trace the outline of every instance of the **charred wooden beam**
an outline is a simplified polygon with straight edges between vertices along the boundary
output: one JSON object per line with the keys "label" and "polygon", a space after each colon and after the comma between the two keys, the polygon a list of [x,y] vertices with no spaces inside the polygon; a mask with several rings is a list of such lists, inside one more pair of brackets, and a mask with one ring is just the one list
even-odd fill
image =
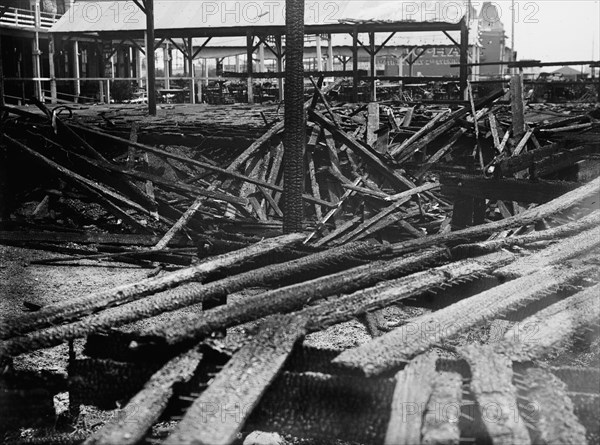
{"label": "charred wooden beam", "polygon": [[127,405],[120,410],[118,416],[104,425],[85,441],[85,445],[135,444],[141,441],[166,408],[174,393],[174,385],[189,380],[194,374],[202,358],[202,354],[196,350],[192,349],[168,362],[148,380],[143,389],[130,399]]}
{"label": "charred wooden beam", "polygon": [[505,179],[488,179],[473,175],[443,175],[439,178],[442,185],[442,193],[450,195],[464,195],[475,198],[480,198],[492,200],[512,201],[528,203],[545,203],[579,187],[582,184],[559,181],[547,181],[541,180],[533,181],[509,178]]}
{"label": "charred wooden beam", "polygon": [[384,443],[386,445],[406,445],[421,443],[421,431],[423,426],[424,408],[432,394],[436,371],[437,353],[428,353],[415,358],[402,370],[395,375],[396,384],[391,407],[391,412]]}
{"label": "charred wooden beam", "polygon": [[283,367],[294,346],[304,335],[303,327],[288,316],[275,315],[264,321],[255,337],[238,351],[234,355],[205,391],[193,403],[175,429],[165,441],[165,445],[196,444],[227,445],[232,443],[255,407]]}
{"label": "charred wooden beam", "polygon": [[527,225],[547,217],[564,211],[586,200],[596,200],[600,190],[600,177],[593,181],[561,196],[551,201],[509,218],[490,223],[472,227],[446,234],[441,234],[429,236],[425,238],[413,240],[396,244],[393,247],[394,251],[401,252],[408,252],[430,246],[449,243],[462,242],[481,236],[515,227]]}
{"label": "charred wooden beam", "polygon": [[398,368],[407,360],[440,342],[476,325],[542,298],[545,294],[585,276],[596,273],[599,268],[592,266],[574,269],[567,267],[556,266],[543,269],[536,273],[506,283],[458,302],[436,312],[415,318],[411,323],[402,326],[364,345],[341,353],[333,362],[345,368],[359,371],[369,376],[377,375]]}
{"label": "charred wooden beam", "polygon": [[[445,254],[441,249],[389,261],[378,261],[340,272],[253,296],[197,314],[186,314],[169,323],[157,323],[150,330],[149,340],[156,341],[160,340],[169,344],[176,344],[201,338],[215,331],[261,318],[276,313],[292,312],[317,299],[321,299],[334,294],[350,292],[373,285],[381,281],[402,276],[443,259]],[[138,342],[144,341],[141,337]]]}
{"label": "charred wooden beam", "polygon": [[522,258],[510,265],[504,267],[495,272],[496,276],[506,279],[510,279],[527,275],[535,272],[541,268],[551,265],[560,264],[568,260],[586,253],[600,245],[600,226],[596,226],[583,232],[565,239],[535,254],[526,256]]}
{"label": "charred wooden beam", "polygon": [[575,235],[592,227],[600,225],[600,210],[596,210],[590,214],[578,220],[553,228],[536,232],[530,234],[490,240],[477,243],[457,245],[451,249],[453,258],[464,258],[480,254],[489,253],[504,248],[509,248],[515,246],[523,246],[535,243],[540,241],[555,240]]}
{"label": "charred wooden beam", "polygon": [[459,352],[468,361],[471,371],[471,378],[470,387],[482,411],[483,422],[493,443],[507,445],[516,444],[527,445],[531,443],[525,423],[519,416],[517,412],[517,391],[512,382],[513,378],[512,362],[508,357],[495,353],[493,347],[488,346],[471,345],[460,348]]}
{"label": "charred wooden beam", "polygon": [[[597,284],[548,307],[525,319],[514,326],[504,335],[505,343],[499,348],[515,360],[524,361],[532,361],[558,349],[584,333],[586,329],[598,322],[600,318],[600,285]],[[528,334],[523,330],[535,325],[535,332]]]}
{"label": "charred wooden beam", "polygon": [[29,332],[33,330],[71,319],[108,307],[129,302],[183,283],[198,279],[209,273],[227,266],[262,255],[268,252],[273,252],[302,240],[302,235],[288,235],[263,241],[242,250],[221,255],[195,266],[171,273],[162,277],[150,279],[135,283],[124,285],[105,291],[94,293],[52,305],[46,306],[37,312],[17,317],[3,324],[0,330],[0,338],[4,339]]}
{"label": "charred wooden beam", "polygon": [[[529,425],[533,423],[532,443],[581,444],[586,443],[586,430],[577,417],[574,411],[575,407],[568,395],[566,385],[548,371],[537,368],[530,368],[518,375],[523,398],[528,401],[528,408],[530,418],[525,419]],[[526,413],[521,412],[522,417]]]}

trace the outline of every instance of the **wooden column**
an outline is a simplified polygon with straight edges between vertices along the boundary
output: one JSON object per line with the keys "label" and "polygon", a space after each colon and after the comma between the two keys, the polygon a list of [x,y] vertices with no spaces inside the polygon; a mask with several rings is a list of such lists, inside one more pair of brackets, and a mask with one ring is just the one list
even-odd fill
{"label": "wooden column", "polygon": [[156,97],[155,74],[154,45],[154,6],[153,4],[154,0],[146,0],[144,1],[146,16],[146,47],[147,75],[148,83],[147,87],[148,107],[149,115],[154,116],[156,115]]}
{"label": "wooden column", "polygon": [[135,72],[136,76],[138,79],[138,87],[143,89],[144,85],[143,65],[142,62],[142,54],[143,54],[141,49],[137,48],[135,53],[136,65]]}
{"label": "wooden column", "polygon": [[333,71],[334,67],[333,62],[334,64],[334,55],[332,38],[332,34],[329,34],[328,47],[328,55],[327,70],[329,71]]}
{"label": "wooden column", "polygon": [[265,72],[265,50],[264,43],[260,43],[259,48],[258,46],[259,66],[258,71],[261,72]]}
{"label": "wooden column", "polygon": [[170,62],[170,58],[169,43],[167,42],[166,41],[163,47],[163,68],[165,80],[165,88],[168,89],[170,88],[170,74],[169,70]]}
{"label": "wooden column", "polygon": [[44,101],[41,80],[38,79],[41,77],[41,53],[39,45],[39,32],[36,30],[40,28],[40,7],[39,0],[35,0],[33,3],[34,11],[35,30],[32,42],[32,49],[33,77],[37,80],[34,80],[34,87],[35,95],[40,101]]}
{"label": "wooden column", "polygon": [[[277,52],[276,56],[277,72],[282,74],[283,70],[283,58],[282,35],[276,35],[275,38],[276,52]],[[284,81],[283,77],[278,77],[278,100],[283,102],[284,96]]]}
{"label": "wooden column", "polygon": [[321,39],[320,35],[316,35],[315,40],[316,38],[316,70],[320,72],[321,71],[323,70],[322,61],[322,56]]}
{"label": "wooden column", "polygon": [[254,38],[252,34],[248,32],[247,37],[247,88],[248,104],[254,104],[253,89],[253,80],[252,76],[253,72],[253,46]]}
{"label": "wooden column", "polygon": [[512,120],[513,136],[516,145],[521,140],[525,133],[524,107],[523,86],[523,79],[521,74],[513,74],[510,84]]}
{"label": "wooden column", "polygon": [[369,36],[370,48],[369,52],[370,58],[370,65],[371,87],[371,101],[374,102],[376,101],[376,82],[375,78],[376,74],[376,62],[375,39],[375,33],[370,31]]}
{"label": "wooden column", "polygon": [[459,73],[460,81],[460,91],[464,98],[466,98],[467,87],[468,71],[467,62],[468,64],[468,26],[465,17],[462,17],[460,24],[461,29],[460,52],[460,69]]}
{"label": "wooden column", "polygon": [[50,34],[48,42],[49,48],[49,67],[50,87],[50,91],[51,103],[54,104],[57,102],[57,86],[56,82],[55,61],[55,38],[53,34]]}
{"label": "wooden column", "polygon": [[190,84],[190,104],[196,104],[195,95],[194,69],[193,58],[193,41],[191,37],[188,40],[188,53],[187,58],[189,75],[191,79]]}
{"label": "wooden column", "polygon": [[359,84],[358,67],[358,32],[356,28],[352,33],[353,39],[352,55],[353,63],[353,102],[358,102],[358,88]]}

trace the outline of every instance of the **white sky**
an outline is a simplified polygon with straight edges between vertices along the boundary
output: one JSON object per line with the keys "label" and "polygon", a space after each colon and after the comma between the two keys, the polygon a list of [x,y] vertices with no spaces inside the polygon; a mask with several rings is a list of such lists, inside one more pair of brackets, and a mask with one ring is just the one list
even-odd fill
{"label": "white sky", "polygon": [[[559,61],[600,60],[600,1],[588,0],[572,0],[568,1],[548,0],[536,1],[515,1],[515,9],[520,13],[515,25],[515,41],[519,59],[538,59],[544,61]],[[511,2],[506,0],[496,2],[502,7],[502,19],[509,39],[511,34]]]}
{"label": "white sky", "polygon": [[[548,61],[600,60],[600,0],[515,0],[515,41],[519,59],[536,59]],[[382,16],[381,12],[401,10],[403,18],[410,18],[418,21],[431,19],[432,11],[441,11],[442,19],[456,10],[455,5],[462,5],[462,12],[466,11],[467,0],[441,0],[437,1],[425,0],[351,0],[354,12],[362,6],[365,18],[371,11],[374,15]],[[511,47],[511,0],[497,0],[493,2],[500,9],[502,21]],[[481,11],[484,0],[470,0],[477,11]],[[446,21],[456,21],[449,16]],[[411,11],[417,11],[410,17]],[[450,11],[446,15],[443,11]],[[320,0],[325,3],[329,0]]]}

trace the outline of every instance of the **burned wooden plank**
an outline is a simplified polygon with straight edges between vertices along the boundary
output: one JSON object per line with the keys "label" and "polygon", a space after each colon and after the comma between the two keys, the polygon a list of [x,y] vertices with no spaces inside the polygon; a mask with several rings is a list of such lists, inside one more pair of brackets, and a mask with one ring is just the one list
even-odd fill
{"label": "burned wooden plank", "polygon": [[379,282],[408,274],[441,260],[444,256],[444,251],[434,250],[421,254],[388,261],[377,261],[322,277],[273,290],[237,301],[197,314],[185,314],[178,318],[177,322],[163,323],[157,322],[143,334],[149,338],[153,337],[169,344],[176,344],[203,337],[214,331],[255,320],[274,313],[283,313],[298,310],[308,303],[334,294],[351,292],[371,286]]}
{"label": "burned wooden plank", "polygon": [[583,232],[565,239],[535,254],[526,256],[516,261],[512,264],[504,267],[495,272],[496,276],[506,279],[507,278],[511,279],[533,273],[538,270],[549,265],[560,264],[570,259],[584,254],[600,245],[600,226],[596,226]]}
{"label": "burned wooden plank", "polygon": [[[203,162],[182,156],[144,144],[136,143],[132,143],[125,139],[114,136],[103,132],[80,126],[73,125],[73,127],[86,132],[98,135],[125,145],[130,145],[142,150],[144,150],[166,158],[174,159],[183,163],[200,167],[206,170],[221,174],[228,177],[241,180],[279,192],[283,192],[283,188],[269,183],[251,178],[236,172],[225,169]],[[319,201],[315,198],[306,194],[302,197],[309,202],[316,203],[328,207],[333,207],[334,205],[326,201]]]}
{"label": "burned wooden plank", "polygon": [[597,268],[592,266],[571,270],[567,267],[556,266],[543,269],[536,273],[503,284],[494,288],[458,302],[433,313],[418,317],[409,324],[398,328],[362,346],[344,351],[333,361],[339,366],[361,372],[369,376],[377,375],[397,368],[408,359],[440,342],[453,336],[462,331],[536,300],[541,299],[546,293],[554,290],[581,277],[596,273]]}
{"label": "burned wooden plank", "polygon": [[284,247],[293,245],[304,237],[299,234],[291,234],[260,242],[247,248],[221,255],[192,267],[170,273],[162,277],[144,280],[140,282],[124,285],[105,291],[93,293],[52,305],[46,306],[36,313],[26,314],[8,321],[0,327],[0,338],[7,338],[90,313],[99,309],[125,303],[142,297],[201,277],[212,271],[248,259],[255,258],[268,252],[273,252]]}
{"label": "burned wooden plank", "polygon": [[[72,323],[36,331],[0,344],[0,352],[17,354],[26,351],[59,344],[63,341],[84,336],[131,322],[150,317],[198,303],[218,301],[230,293],[252,286],[294,282],[324,274],[329,269],[343,268],[349,264],[362,264],[369,258],[385,251],[385,248],[363,244],[353,244],[304,259],[265,267],[206,284],[194,283],[185,284],[174,289],[158,293],[125,305],[114,308],[110,308]],[[186,332],[190,330],[189,320],[190,314],[173,312],[172,317],[167,317],[140,331],[122,336],[122,340],[127,344],[131,342],[137,343],[136,350],[142,351],[144,342],[166,341],[170,339],[161,337],[168,335],[176,337],[180,331]],[[198,328],[198,336],[207,335],[215,329],[202,323]],[[434,261],[435,255],[430,253],[419,259]],[[409,267],[415,267],[416,260],[404,262]],[[209,317],[216,314],[212,310],[204,312]],[[257,318],[251,313],[244,315],[253,320]],[[238,306],[244,314],[244,304],[241,301]],[[402,270],[392,272],[402,274]],[[267,311],[264,315],[271,314]]]}
{"label": "burned wooden plank", "polygon": [[297,341],[304,336],[304,328],[290,317],[275,315],[264,321],[255,337],[235,354],[203,393],[193,403],[181,421],[165,441],[165,445],[196,444],[227,445],[233,443],[237,435],[269,386],[278,375]]}
{"label": "burned wooden plank", "polygon": [[434,377],[433,386],[433,390],[430,397],[425,406],[423,422],[421,433],[421,443],[427,445],[453,445],[459,443],[461,433],[459,427],[459,419],[461,414],[462,398],[462,378],[461,374],[454,372],[438,372]]}
{"label": "burned wooden plank", "polygon": [[[160,236],[152,235],[120,234],[113,234],[89,232],[56,232],[34,231],[0,231],[0,242],[5,243],[16,243],[35,242],[58,243],[96,244],[122,246],[153,246],[160,240]],[[193,245],[190,241],[181,237],[176,237],[172,242],[173,246],[183,247]]]}
{"label": "burned wooden plank", "polygon": [[328,130],[337,138],[347,146],[354,152],[359,155],[381,174],[387,178],[394,186],[403,190],[407,189],[414,188],[415,184],[384,164],[378,156],[358,142],[351,136],[335,127],[335,125],[321,114],[316,111],[312,110],[308,113],[312,118],[324,128]]}
{"label": "burned wooden plank", "polygon": [[336,238],[345,232],[349,230],[359,222],[362,220],[362,216],[355,216],[347,221],[313,244],[315,247],[319,247],[323,246]]}
{"label": "burned wooden plank", "polygon": [[540,205],[534,208],[509,218],[490,223],[472,227],[446,234],[442,234],[432,235],[425,238],[394,244],[393,249],[398,252],[408,252],[429,246],[468,240],[483,235],[489,234],[510,228],[527,225],[552,215],[563,211],[583,201],[590,199],[594,199],[600,192],[600,177],[593,181],[561,196],[549,202]]}
{"label": "burned wooden plank", "polygon": [[259,149],[275,135],[284,129],[284,122],[279,122],[272,127],[258,139],[254,142],[227,167],[227,171],[236,171],[242,165]]}
{"label": "burned wooden plank", "polygon": [[529,424],[532,419],[534,427],[532,437],[534,443],[579,445],[587,443],[586,436],[586,430],[574,413],[574,405],[567,393],[566,385],[548,371],[538,368],[528,368],[518,375],[523,396],[528,402],[531,419],[526,419]]}
{"label": "burned wooden plank", "polygon": [[132,445],[141,441],[166,408],[174,392],[174,385],[187,381],[193,376],[202,358],[202,354],[195,349],[193,349],[169,361],[148,380],[143,389],[134,396],[130,400],[120,411],[116,418],[110,421],[84,441],[84,445],[109,445],[113,444]]}
{"label": "burned wooden plank", "polygon": [[402,370],[395,375],[396,384],[391,407],[391,413],[385,438],[384,445],[407,445],[421,443],[421,430],[423,426],[424,413],[423,409],[431,397],[436,373],[437,353],[428,353],[415,358]]}
{"label": "burned wooden plank", "polygon": [[500,179],[488,179],[474,175],[458,175],[444,174],[439,177],[442,188],[442,193],[450,195],[464,195],[476,198],[507,201],[514,201],[528,203],[545,203],[581,186],[581,184],[562,181],[550,181],[538,180],[534,181],[510,178]]}
{"label": "burned wooden plank", "polygon": [[[496,251],[502,248],[509,248],[513,246],[523,246],[541,241],[554,240],[575,235],[600,224],[600,210],[596,210],[590,214],[576,221],[553,228],[519,236],[513,236],[506,238],[494,239],[477,243],[458,245],[450,249],[454,258],[461,258]],[[512,216],[509,213],[508,217]]]}
{"label": "burned wooden plank", "polygon": [[512,362],[508,357],[495,353],[492,347],[487,346],[469,345],[459,348],[460,354],[466,358],[471,370],[471,378],[470,387],[482,412],[483,422],[493,444],[501,444],[512,445],[516,444],[529,445],[531,441],[525,423],[519,416],[517,409],[517,392],[512,382],[513,378]]}
{"label": "burned wooden plank", "polygon": [[465,134],[467,130],[463,128],[460,128],[455,131],[446,144],[430,157],[427,160],[419,169],[413,176],[417,179],[421,179],[430,168],[442,158],[446,155],[451,152],[459,138]]}
{"label": "burned wooden plank", "polygon": [[597,284],[551,305],[531,316],[526,318],[511,328],[504,336],[505,343],[498,347],[514,360],[527,361],[538,359],[572,341],[583,333],[590,326],[598,322],[600,318],[600,285]]}
{"label": "burned wooden plank", "polygon": [[128,218],[126,219],[137,227],[141,226],[139,222],[116,206],[115,202],[137,211],[146,215],[152,216],[152,212],[126,197],[88,179],[60,165],[4,133],[0,136],[12,145],[18,148],[37,161],[56,172],[66,181],[74,183],[75,186],[81,187],[85,190],[92,193],[98,198],[102,199],[103,205],[112,213],[116,212],[118,217]]}
{"label": "burned wooden plank", "polygon": [[[392,148],[389,153],[391,157],[396,157],[404,151],[408,147],[413,143],[433,129],[440,120],[448,114],[445,110],[439,113],[424,126],[418,131],[413,135],[397,146]],[[402,157],[405,157],[405,152]]]}

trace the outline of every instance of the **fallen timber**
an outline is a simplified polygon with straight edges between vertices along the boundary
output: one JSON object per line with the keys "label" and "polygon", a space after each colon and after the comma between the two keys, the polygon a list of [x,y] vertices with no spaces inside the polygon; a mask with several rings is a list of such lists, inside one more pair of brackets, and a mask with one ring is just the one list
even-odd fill
{"label": "fallen timber", "polygon": [[[90,128],[77,125],[71,125],[76,129],[101,136],[126,146],[130,146],[147,151],[162,157],[176,160],[180,162],[200,167],[206,170],[244,181],[255,185],[279,192],[284,192],[282,187],[249,177],[236,172],[182,156],[148,145],[134,142],[96,130]],[[306,201],[327,207],[335,207],[332,203],[318,199],[304,193],[303,197]]]}
{"label": "fallen timber", "polygon": [[542,241],[553,240],[575,235],[583,231],[600,225],[600,210],[596,210],[590,214],[578,220],[559,226],[545,230],[534,232],[526,235],[514,236],[506,238],[496,239],[470,244],[461,244],[451,248],[452,256],[455,258],[468,257],[477,254],[483,254],[496,251],[502,248],[508,248],[516,246],[524,246]]}
{"label": "fallen timber", "polygon": [[[170,361],[151,377],[140,392],[135,395],[121,411],[121,415],[115,420],[106,424],[85,440],[84,445],[108,445],[112,444],[133,445],[142,440],[146,435],[148,431],[164,411],[173,394],[173,386],[178,383],[189,380],[193,375],[202,358],[202,354],[193,349]],[[131,421],[134,415],[135,421]]]}
{"label": "fallen timber", "polygon": [[[257,335],[234,355],[210,385],[193,403],[180,423],[166,440],[164,445],[197,444],[226,445],[232,443],[248,417],[270,385],[279,373],[297,341],[304,336],[303,327],[289,317],[281,316],[272,316],[263,322]],[[223,415],[227,413],[236,415]]]}
{"label": "fallen timber", "polygon": [[[96,314],[87,316],[76,322],[48,328],[12,338],[0,344],[0,353],[17,354],[59,344],[63,341],[85,336],[99,331],[187,306],[224,297],[234,288],[241,289],[250,285],[255,285],[270,280],[274,282],[287,279],[292,276],[312,273],[337,260],[333,255],[315,255],[308,261],[297,260],[295,267],[288,267],[288,263],[265,268],[261,271],[252,271],[235,277],[206,284],[191,284],[153,295],[128,304],[107,309]],[[418,267],[423,267],[429,263],[445,258],[444,251],[438,250],[410,258],[402,263],[392,261],[389,267],[379,274],[368,274],[373,268],[369,265],[361,267],[367,283],[376,282],[392,274],[406,272]],[[374,249],[369,246],[346,246],[336,251],[339,262],[341,258],[347,261],[349,254],[374,254]],[[176,313],[174,319],[165,322],[165,330],[170,333],[169,339],[177,335],[180,326],[189,327],[187,316],[178,317]],[[337,274],[342,276],[341,282],[348,281],[347,286],[360,286],[362,281],[349,282],[348,271]],[[138,340],[137,348],[143,348],[143,341],[136,335],[125,335],[126,341]],[[161,329],[164,323],[156,323],[155,329]],[[249,313],[244,316],[257,318],[261,317]],[[223,307],[228,308],[235,307],[233,303]],[[325,279],[312,280],[319,282],[326,281],[329,277]],[[336,282],[331,286],[340,288]],[[287,239],[295,239],[289,234]],[[315,293],[314,286],[309,288]],[[69,314],[73,316],[72,310]],[[106,293],[112,295],[110,291]]]}
{"label": "fallen timber", "polygon": [[467,228],[446,234],[431,235],[425,238],[403,242],[393,245],[393,250],[397,252],[408,252],[434,245],[467,241],[474,238],[507,229],[527,225],[564,211],[580,203],[588,201],[595,203],[600,195],[600,177],[590,182],[553,200],[514,216],[497,221]]}
{"label": "fallen timber", "polygon": [[[586,430],[579,420],[574,412],[575,408],[573,402],[568,395],[566,385],[560,380],[549,372],[539,368],[528,368],[518,375],[523,398],[528,401],[530,416],[526,420],[529,425],[533,425],[532,443],[545,443],[568,444],[573,445],[586,443]],[[524,412],[520,416],[525,417]]]}
{"label": "fallen timber", "polygon": [[[437,354],[433,352],[415,358],[402,370],[395,375],[396,385],[391,406],[391,412],[385,439],[385,445],[408,445],[420,442],[424,416],[422,407],[426,405],[432,394],[436,370]],[[409,413],[408,406],[412,408]]]}
{"label": "fallen timber", "polygon": [[527,275],[533,273],[541,268],[554,264],[558,264],[575,257],[580,256],[597,247],[600,243],[600,226],[596,226],[592,228],[572,236],[533,255],[523,257],[512,264],[499,269],[494,274],[503,279],[510,279]]}
{"label": "fallen timber", "polygon": [[[531,361],[542,357],[547,354],[576,339],[580,332],[597,323],[600,316],[600,285],[595,285],[550,306],[525,319],[517,325],[508,330],[504,336],[504,343],[499,345],[498,349],[516,361]],[[525,332],[529,326],[535,326],[535,333],[529,333]]]}
{"label": "fallen timber", "polygon": [[512,382],[513,378],[512,362],[508,357],[494,353],[493,347],[487,346],[470,345],[461,348],[459,352],[469,363],[472,375],[470,385],[471,390],[474,394],[479,405],[483,410],[484,424],[493,444],[509,445],[513,444],[526,445],[531,444],[527,428],[516,411],[517,401],[517,391]]}
{"label": "fallen timber", "polygon": [[251,321],[279,312],[292,312],[311,302],[334,294],[351,292],[355,290],[371,286],[377,283],[410,273],[447,258],[444,250],[434,249],[419,254],[386,261],[379,261],[293,285],[274,290],[196,314],[187,314],[172,322],[158,323],[143,332],[137,342],[143,345],[144,337],[153,342],[165,342],[169,344],[176,344],[202,338],[214,331]]}
{"label": "fallen timber", "polygon": [[436,312],[413,319],[410,325],[400,327],[362,346],[342,352],[334,361],[337,365],[360,372],[368,376],[378,375],[399,367],[413,356],[464,330],[514,309],[542,298],[546,293],[551,292],[582,277],[599,272],[596,267],[590,266],[574,270],[554,265],[538,272],[506,283],[474,296],[470,297]]}
{"label": "fallen timber", "polygon": [[25,315],[7,322],[0,329],[0,338],[4,339],[21,334],[68,319],[86,314],[112,305],[121,304],[140,298],[146,295],[170,288],[179,284],[200,278],[210,272],[246,260],[292,245],[303,239],[301,234],[291,234],[267,240],[243,250],[222,255],[192,267],[171,273],[165,276],[127,285],[121,286],[111,290],[92,294],[45,307],[35,313]]}

